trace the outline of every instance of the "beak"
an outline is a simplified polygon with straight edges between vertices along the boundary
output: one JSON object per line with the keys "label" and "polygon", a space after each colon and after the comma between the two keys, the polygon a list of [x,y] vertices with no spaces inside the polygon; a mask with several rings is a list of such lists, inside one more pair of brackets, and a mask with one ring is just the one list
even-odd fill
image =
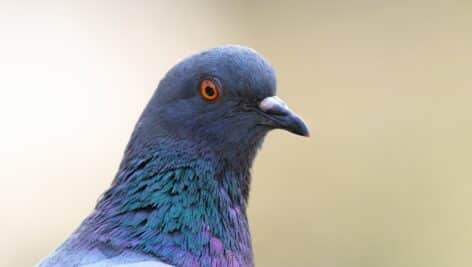
{"label": "beak", "polygon": [[269,120],[268,125],[274,128],[284,129],[298,135],[309,137],[309,131],[305,123],[298,115],[291,111],[285,103],[281,99],[276,96],[271,96],[273,97],[268,97],[262,100],[259,105],[260,110],[264,113]]}

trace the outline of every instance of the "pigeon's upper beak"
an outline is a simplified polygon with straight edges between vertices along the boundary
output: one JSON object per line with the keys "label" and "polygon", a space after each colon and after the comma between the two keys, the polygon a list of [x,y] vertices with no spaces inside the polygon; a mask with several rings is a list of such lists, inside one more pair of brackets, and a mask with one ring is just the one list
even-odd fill
{"label": "pigeon's upper beak", "polygon": [[295,134],[308,137],[309,135],[309,131],[305,123],[298,115],[291,111],[285,103],[281,99],[276,96],[271,96],[273,97],[268,97],[262,100],[259,105],[260,110],[266,115],[265,117],[269,118],[270,122],[269,123],[271,127],[284,129],[289,131]]}

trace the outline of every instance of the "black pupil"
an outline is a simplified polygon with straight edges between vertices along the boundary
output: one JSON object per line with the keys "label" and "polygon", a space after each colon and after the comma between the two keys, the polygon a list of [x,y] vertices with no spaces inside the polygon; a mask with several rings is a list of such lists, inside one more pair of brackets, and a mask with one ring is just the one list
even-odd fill
{"label": "black pupil", "polygon": [[215,94],[214,88],[213,88],[209,86],[208,85],[205,89],[205,93],[210,97],[213,97]]}

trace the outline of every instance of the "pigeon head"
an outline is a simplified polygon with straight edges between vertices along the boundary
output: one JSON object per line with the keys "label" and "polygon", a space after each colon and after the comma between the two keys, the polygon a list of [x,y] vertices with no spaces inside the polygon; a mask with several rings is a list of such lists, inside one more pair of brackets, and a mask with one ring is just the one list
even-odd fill
{"label": "pigeon head", "polygon": [[[258,148],[269,130],[280,128],[302,136],[309,135],[305,123],[276,96],[276,82],[274,70],[264,58],[252,49],[239,46],[223,46],[201,52],[183,60],[175,66],[165,75],[141,116],[136,126],[115,179],[111,186],[101,197],[95,210],[61,252],[57,252],[51,262],[64,259],[71,265],[70,261],[64,254],[75,253],[75,249],[90,249],[106,256],[106,262],[113,262],[108,256],[131,262],[123,251],[138,252],[174,266],[253,266],[253,256],[246,210],[250,183],[250,168]],[[81,254],[74,254],[75,258],[79,259]]]}
{"label": "pigeon head", "polygon": [[208,146],[217,152],[226,153],[239,150],[234,148],[248,149],[258,147],[269,130],[279,128],[284,129],[299,135],[308,136],[308,130],[302,119],[290,110],[283,101],[276,97],[276,82],[275,73],[270,63],[254,50],[240,46],[223,46],[204,51],[184,59],[176,65],[165,75],[143,113],[135,131],[135,137],[146,143],[151,143],[160,138],[167,138],[190,141]]}

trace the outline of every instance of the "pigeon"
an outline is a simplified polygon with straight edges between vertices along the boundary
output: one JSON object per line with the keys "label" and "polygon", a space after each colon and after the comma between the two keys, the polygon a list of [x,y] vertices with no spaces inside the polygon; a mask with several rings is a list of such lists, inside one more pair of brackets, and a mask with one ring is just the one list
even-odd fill
{"label": "pigeon", "polygon": [[65,242],[37,265],[41,267],[64,266],[106,267],[110,266],[131,267],[195,266],[238,267],[254,266],[254,260],[247,214],[247,209],[251,178],[250,170],[256,155],[267,133],[274,129],[283,129],[301,136],[310,136],[305,122],[276,95],[276,76],[273,67],[262,55],[250,48],[237,45],[224,45],[205,50],[181,60],[166,73],[138,120],[125,151],[117,173],[111,185],[99,198],[94,210]]}

